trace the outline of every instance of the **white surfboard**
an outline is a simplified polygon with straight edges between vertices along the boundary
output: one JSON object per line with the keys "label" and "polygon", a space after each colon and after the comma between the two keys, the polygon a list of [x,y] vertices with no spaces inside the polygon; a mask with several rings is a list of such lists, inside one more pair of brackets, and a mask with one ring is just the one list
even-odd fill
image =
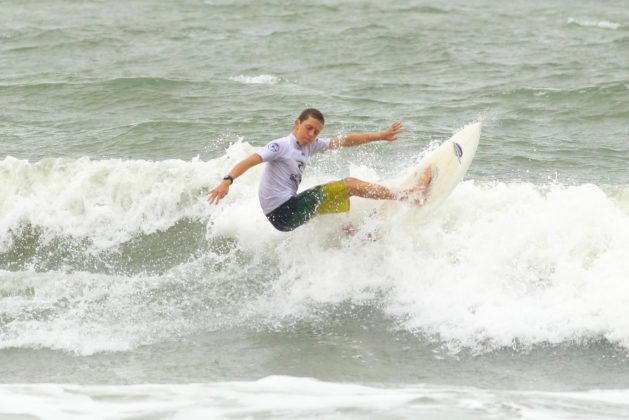
{"label": "white surfboard", "polygon": [[435,150],[424,157],[407,178],[402,181],[400,188],[404,189],[411,188],[418,184],[421,175],[428,166],[432,168],[432,178],[423,207],[433,209],[442,203],[450,194],[466,173],[474,157],[479,143],[482,125],[481,121],[467,125]]}

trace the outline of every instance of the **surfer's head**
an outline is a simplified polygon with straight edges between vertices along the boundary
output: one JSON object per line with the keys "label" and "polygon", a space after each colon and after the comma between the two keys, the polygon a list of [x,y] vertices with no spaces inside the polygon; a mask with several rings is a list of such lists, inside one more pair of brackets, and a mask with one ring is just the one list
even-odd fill
{"label": "surfer's head", "polygon": [[315,140],[323,128],[324,124],[324,118],[321,112],[312,108],[310,108],[303,111],[295,122],[293,133],[297,140],[300,146],[306,146]]}
{"label": "surfer's head", "polygon": [[313,118],[319,121],[324,126],[325,122],[323,114],[318,110],[314,108],[309,108],[307,109],[306,109],[299,115],[298,120],[303,123],[305,121],[310,118]]}

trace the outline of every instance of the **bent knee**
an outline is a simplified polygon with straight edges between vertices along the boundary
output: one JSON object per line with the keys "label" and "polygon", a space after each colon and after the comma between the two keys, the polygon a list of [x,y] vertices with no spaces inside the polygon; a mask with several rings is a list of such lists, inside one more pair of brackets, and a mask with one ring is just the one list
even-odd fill
{"label": "bent knee", "polygon": [[347,177],[341,180],[349,187],[352,187],[357,185],[357,184],[361,182],[361,181],[355,178],[351,177]]}
{"label": "bent knee", "polygon": [[358,194],[361,189],[364,182],[356,178],[351,177],[347,177],[343,179],[342,180],[345,184],[350,196],[353,196]]}

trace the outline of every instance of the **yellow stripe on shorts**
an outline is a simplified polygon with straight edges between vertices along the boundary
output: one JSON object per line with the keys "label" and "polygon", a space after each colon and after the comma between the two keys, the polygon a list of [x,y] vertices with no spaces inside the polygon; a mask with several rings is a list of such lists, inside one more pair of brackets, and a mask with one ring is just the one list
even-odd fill
{"label": "yellow stripe on shorts", "polygon": [[317,210],[318,215],[319,214],[340,213],[350,211],[350,206],[349,193],[345,181],[341,180],[322,185],[321,187],[323,194],[323,198]]}

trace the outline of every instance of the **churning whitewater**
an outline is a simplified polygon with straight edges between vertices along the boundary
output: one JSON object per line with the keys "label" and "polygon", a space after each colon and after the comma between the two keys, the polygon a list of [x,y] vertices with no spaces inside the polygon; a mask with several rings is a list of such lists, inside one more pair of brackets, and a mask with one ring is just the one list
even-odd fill
{"label": "churning whitewater", "polygon": [[[204,179],[215,178],[254,148],[245,142],[236,142],[223,157],[204,162],[199,159],[158,161],[69,159],[48,159],[33,163],[9,157],[0,162],[0,172],[11,181],[4,184],[0,212],[2,263],[11,270],[2,272],[0,344],[4,348],[52,348],[83,354],[126,350],[188,334],[252,325],[262,329],[290,328],[296,322],[330,323],[329,315],[347,304],[375,308],[387,318],[392,330],[401,329],[443,344],[455,352],[466,348],[478,353],[501,348],[565,343],[582,344],[603,339],[629,349],[629,324],[622,314],[629,296],[626,274],[629,270],[629,188],[588,184],[567,186],[554,182],[539,186],[526,182],[463,182],[438,212],[427,214],[405,205],[356,200],[349,215],[323,216],[289,235],[278,233],[265,221],[255,195],[260,171],[242,178],[222,206],[208,206],[204,198]],[[377,179],[379,175],[359,165],[350,171]],[[319,167],[308,181],[315,183],[329,176]],[[356,232],[349,237],[344,227],[350,224]],[[179,244],[185,249],[171,250],[172,244]]]}
{"label": "churning whitewater", "polygon": [[[169,418],[492,419],[496,418],[627,419],[629,384],[629,174],[627,170],[629,105],[629,9],[624,1],[498,1],[332,0],[310,1],[155,0],[101,1],[40,0],[3,2],[0,17],[0,384],[0,416],[50,419]],[[467,175],[437,210],[352,198],[349,214],[321,216],[288,234],[277,232],[263,215],[257,197],[263,164],[238,177],[219,206],[208,205],[206,194],[238,162],[273,139],[287,135],[301,110],[312,107],[322,110],[326,123],[320,137],[382,130],[399,120],[405,128],[398,141],[313,155],[303,178],[302,189],[349,176],[395,187],[424,156],[468,123],[483,120],[480,143]]]}

